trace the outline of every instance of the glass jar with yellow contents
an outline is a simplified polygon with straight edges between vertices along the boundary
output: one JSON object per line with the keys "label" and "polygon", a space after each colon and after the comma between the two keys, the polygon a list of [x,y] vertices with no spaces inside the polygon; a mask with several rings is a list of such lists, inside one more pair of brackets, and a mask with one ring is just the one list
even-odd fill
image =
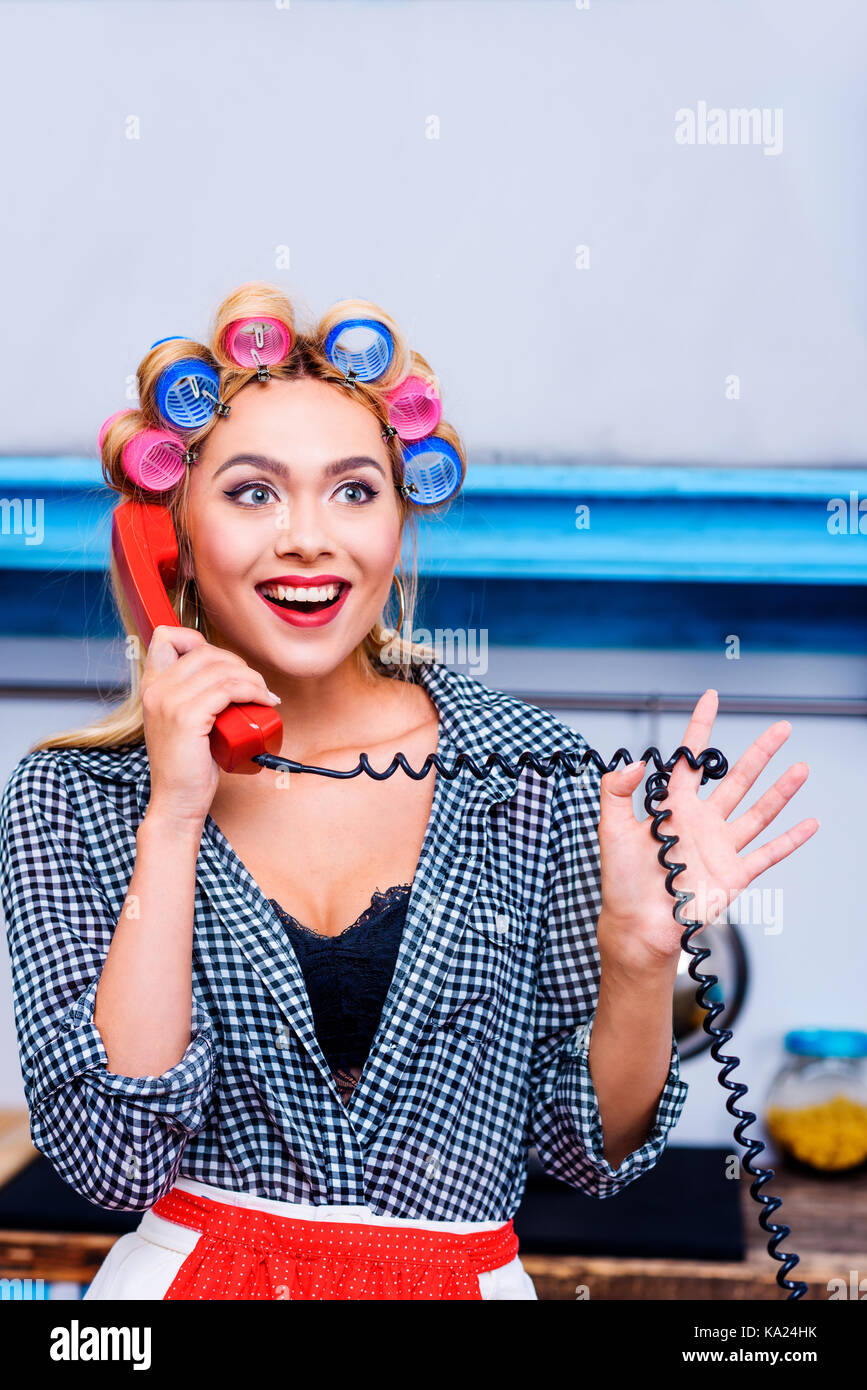
{"label": "glass jar with yellow contents", "polygon": [[828,1173],[852,1170],[867,1161],[867,1033],[853,1030],[816,1029],[789,1032],[784,1041],[788,1059],[771,1084],[765,1115],[769,1133],[784,1152],[818,1172]]}

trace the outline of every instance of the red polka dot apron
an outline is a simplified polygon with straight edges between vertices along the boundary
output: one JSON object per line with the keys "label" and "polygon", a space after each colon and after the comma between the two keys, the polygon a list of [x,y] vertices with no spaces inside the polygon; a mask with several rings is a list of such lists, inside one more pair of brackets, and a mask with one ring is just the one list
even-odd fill
{"label": "red polka dot apron", "polygon": [[518,1253],[518,1239],[511,1220],[491,1232],[449,1232],[283,1217],[253,1208],[230,1205],[176,1188],[157,1200],[152,1209],[155,1215],[202,1233],[165,1294],[163,1299],[242,1300],[481,1300],[478,1275],[510,1263]]}

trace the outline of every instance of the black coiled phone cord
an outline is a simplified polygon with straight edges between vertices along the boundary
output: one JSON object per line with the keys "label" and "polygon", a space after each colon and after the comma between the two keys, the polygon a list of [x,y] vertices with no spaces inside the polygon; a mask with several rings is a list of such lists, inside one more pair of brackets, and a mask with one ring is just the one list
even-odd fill
{"label": "black coiled phone cord", "polygon": [[[743,1082],[732,1082],[728,1076],[741,1062],[737,1056],[723,1054],[720,1049],[733,1038],[732,1030],[715,1028],[713,1021],[724,1008],[724,1004],[705,996],[719,984],[718,976],[701,973],[697,967],[712,954],[709,948],[692,944],[692,938],[704,924],[680,915],[694,894],[679,891],[673,883],[687,865],[666,859],[666,855],[678,842],[678,836],[661,833],[660,824],[671,816],[671,809],[656,809],[667,797],[669,777],[679,759],[684,756],[692,770],[702,769],[701,784],[723,778],[729,769],[726,758],[718,749],[709,748],[696,755],[681,744],[665,763],[655,746],[648,747],[640,761],[653,762],[656,770],[647,777],[644,807],[653,820],[651,832],[660,845],[658,860],[666,870],[666,888],[675,900],[672,916],[683,929],[680,948],[692,957],[687,971],[697,986],[696,999],[703,1012],[702,1027],[713,1040],[710,1053],[721,1066],[717,1079],[727,1092],[726,1108],[737,1121],[732,1135],[746,1151],[742,1165],[753,1178],[749,1193],[760,1205],[759,1223],[769,1236],[768,1252],[779,1265],[775,1278],[780,1287],[789,1291],[788,1300],[798,1300],[808,1292],[808,1284],[785,1277],[800,1262],[796,1253],[784,1254],[778,1247],[791,1233],[789,1226],[769,1220],[782,1204],[781,1199],[760,1190],[774,1177],[774,1170],[755,1165],[753,1160],[766,1148],[761,1140],[743,1137],[747,1128],[756,1123],[756,1114],[735,1106],[749,1091]],[[413,780],[422,780],[434,766],[440,775],[453,781],[465,767],[478,779],[485,779],[496,765],[512,778],[528,767],[546,779],[561,765],[571,776],[581,776],[591,760],[602,774],[634,761],[627,749],[619,748],[608,764],[594,748],[578,754],[557,750],[546,759],[524,750],[513,764],[496,751],[487,756],[482,766],[462,751],[449,768],[436,753],[428,755],[419,771],[412,768],[401,751],[395,754],[389,767],[377,773],[363,752],[356,767],[346,771],[310,766],[269,753],[254,756],[253,761],[267,768],[349,779],[364,773],[381,782],[400,768]]]}

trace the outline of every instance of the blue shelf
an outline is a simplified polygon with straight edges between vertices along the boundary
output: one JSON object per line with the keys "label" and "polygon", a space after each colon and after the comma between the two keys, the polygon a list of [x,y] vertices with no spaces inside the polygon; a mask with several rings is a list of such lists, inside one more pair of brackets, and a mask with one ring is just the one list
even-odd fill
{"label": "blue shelf", "polygon": [[[857,526],[859,499],[867,499],[867,469],[706,469],[694,467],[578,466],[485,462],[472,465],[463,491],[443,518],[420,520],[418,550],[422,589],[416,628],[485,628],[490,644],[589,647],[715,648],[732,632],[751,650],[863,653],[867,648],[867,534],[832,535],[828,529],[828,499],[843,498]],[[44,535],[39,545],[20,534],[0,534],[0,633],[111,636],[117,631],[107,579],[111,512],[117,496],[105,488],[97,459],[72,457],[0,459],[0,498],[43,499]],[[590,529],[575,529],[576,507],[589,506]]]}
{"label": "blue shelf", "polygon": [[[708,469],[682,466],[570,466],[532,463],[473,463],[463,490],[444,517],[420,521],[418,562],[422,575],[461,578],[659,582],[860,585],[867,583],[867,534],[849,533],[858,524],[858,500],[867,498],[867,468]],[[44,536],[38,545],[23,533],[0,535],[0,569],[101,570],[107,566],[113,494],[104,487],[98,460],[72,456],[59,458],[0,458],[0,496],[42,501]],[[846,534],[830,533],[828,505],[836,497],[849,508]],[[589,508],[589,528],[576,528],[576,508]]]}

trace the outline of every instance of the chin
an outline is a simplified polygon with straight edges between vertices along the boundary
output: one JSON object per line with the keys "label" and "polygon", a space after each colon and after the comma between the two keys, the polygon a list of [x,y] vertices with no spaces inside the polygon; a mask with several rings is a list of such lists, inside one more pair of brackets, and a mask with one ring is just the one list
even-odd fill
{"label": "chin", "polygon": [[[352,660],[357,644],[329,642],[309,643],[302,639],[282,643],[276,651],[271,643],[261,656],[263,662],[286,677],[314,679],[327,677],[332,674],[346,662]],[[250,665],[256,665],[255,660],[250,658]]]}

